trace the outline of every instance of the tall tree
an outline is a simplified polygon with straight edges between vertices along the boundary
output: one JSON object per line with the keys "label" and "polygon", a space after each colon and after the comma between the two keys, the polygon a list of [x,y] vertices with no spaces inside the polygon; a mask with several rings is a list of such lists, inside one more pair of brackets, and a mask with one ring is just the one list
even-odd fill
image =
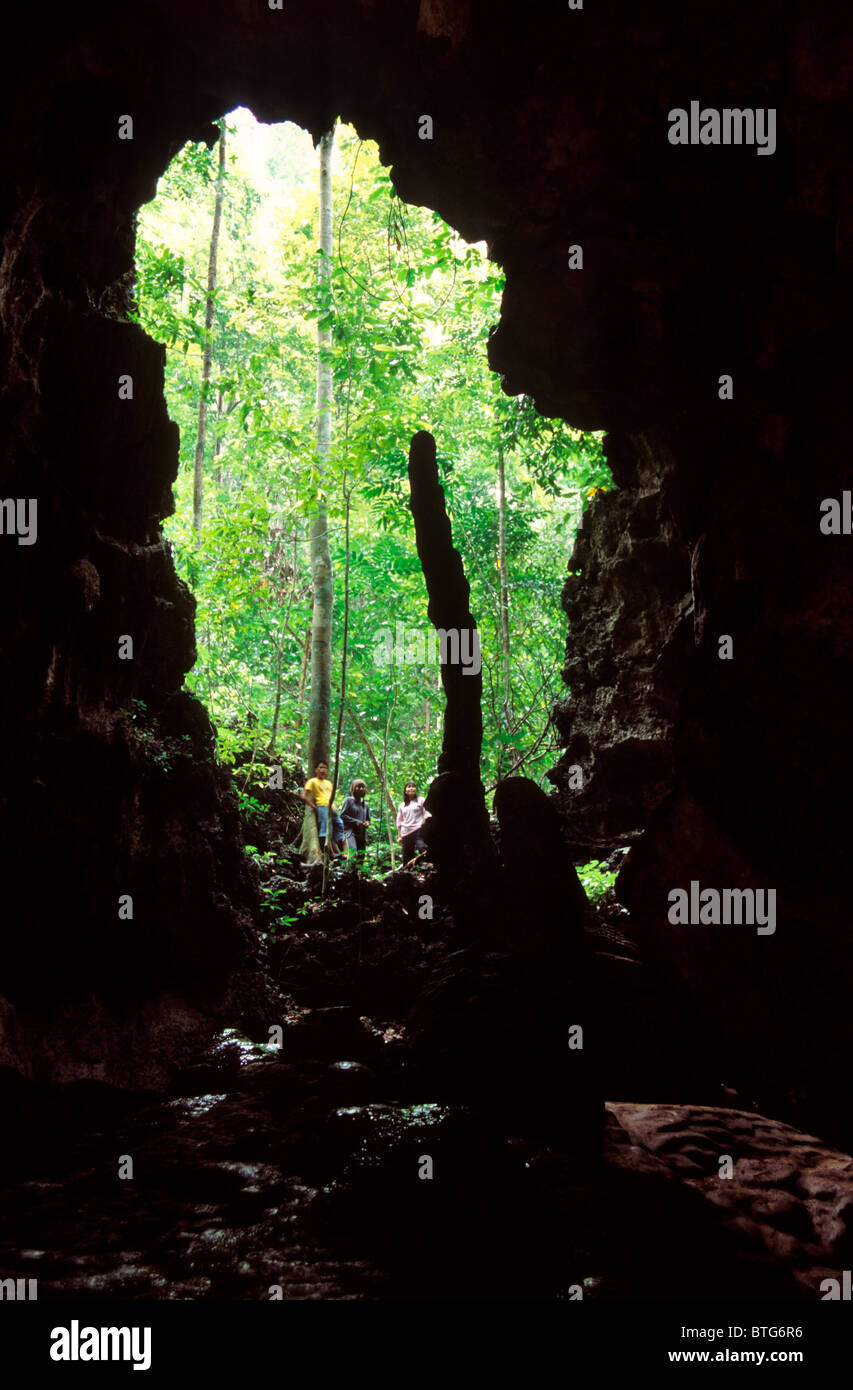
{"label": "tall tree", "polygon": [[332,407],[332,334],[331,263],[333,240],[332,209],[332,161],[334,142],[334,128],[320,138],[318,278],[317,377],[316,410],[317,499],[310,526],[310,552],[314,597],[311,636],[311,692],[309,713],[308,758],[309,772],[320,760],[328,762],[330,738],[331,659],[333,603],[333,580],[328,530],[328,510],[325,490],[331,443]]}
{"label": "tall tree", "polygon": [[207,426],[208,392],[212,359],[212,336],[217,278],[217,263],[225,174],[226,138],[225,119],[221,122],[218,146],[218,172],[216,184],[214,213],[209,252],[203,355],[194,464],[193,509],[193,525],[196,538],[200,539],[202,523],[204,479],[203,469]]}
{"label": "tall tree", "polygon": [[[504,732],[507,736],[511,730],[512,718],[511,658],[510,641],[506,530],[506,487],[504,449],[499,445],[498,454],[498,556],[499,578],[499,637],[502,671],[502,706],[504,725]],[[499,775],[501,769],[499,752]]]}

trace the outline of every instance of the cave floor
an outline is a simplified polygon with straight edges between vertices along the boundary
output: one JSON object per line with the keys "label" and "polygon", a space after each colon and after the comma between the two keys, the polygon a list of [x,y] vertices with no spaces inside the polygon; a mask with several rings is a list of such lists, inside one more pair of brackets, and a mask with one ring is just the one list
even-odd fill
{"label": "cave floor", "polygon": [[458,972],[459,952],[387,894],[380,904],[333,903],[267,947],[272,983],[293,992],[282,995],[283,1047],[225,1029],[174,1080],[168,1096],[126,1095],[92,1084],[63,1088],[62,1104],[19,1108],[18,1135],[0,1180],[0,1278],[37,1277],[40,1299],[268,1300],[491,1299],[819,1299],[821,1281],[850,1268],[853,1219],[853,1158],[797,1129],[749,1110],[707,1103],[701,1085],[687,1104],[683,1076],[634,1063],[630,1035],[618,1035],[616,1019],[652,1019],[660,1004],[644,985],[635,947],[617,925],[598,924],[596,941],[616,1052],[627,1059],[620,1101],[608,1102],[601,1142],[592,1147],[559,1140],[434,1092],[412,1061],[406,1033],[413,999],[421,999],[430,970]]}
{"label": "cave floor", "polygon": [[[603,1153],[593,1160],[522,1136],[502,1135],[464,1107],[371,1099],[376,1071],[351,1056],[329,1061],[342,1021],[339,1009],[323,1010],[313,1036],[326,1042],[326,1056],[286,1063],[270,1048],[226,1033],[185,1080],[187,1093],[134,1111],[76,1139],[65,1152],[49,1152],[39,1172],[6,1187],[0,1247],[0,1277],[37,1276],[40,1298],[225,1299],[285,1299],[505,1298],[596,1299],[817,1297],[821,1279],[836,1276],[849,1257],[853,1188],[853,1159],[771,1119],[717,1106],[608,1103]],[[736,1159],[731,1180],[717,1177],[721,1153]],[[117,1178],[120,1156],[133,1156],[133,1178]],[[434,1165],[433,1180],[418,1180],[418,1169],[427,1154]]]}

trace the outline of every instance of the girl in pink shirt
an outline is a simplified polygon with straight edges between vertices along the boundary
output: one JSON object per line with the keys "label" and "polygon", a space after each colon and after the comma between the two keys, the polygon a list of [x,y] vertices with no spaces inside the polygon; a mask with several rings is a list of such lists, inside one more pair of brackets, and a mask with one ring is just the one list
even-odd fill
{"label": "girl in pink shirt", "polygon": [[398,807],[396,819],[398,838],[402,846],[404,865],[410,862],[416,854],[427,848],[422,829],[431,814],[425,807],[424,798],[418,796],[416,783],[410,781],[405,784],[404,793],[404,800]]}

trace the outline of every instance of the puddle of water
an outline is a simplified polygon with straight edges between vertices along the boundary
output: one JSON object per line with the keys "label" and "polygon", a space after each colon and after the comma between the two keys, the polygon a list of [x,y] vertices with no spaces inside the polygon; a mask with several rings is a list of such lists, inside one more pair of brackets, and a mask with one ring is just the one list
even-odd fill
{"label": "puddle of water", "polygon": [[218,1104],[229,1099],[226,1093],[187,1097],[181,1097],[165,1102],[165,1107],[181,1111],[188,1117],[196,1117],[206,1114]]}
{"label": "puddle of water", "polygon": [[212,1048],[214,1055],[226,1050],[231,1053],[235,1047],[238,1051],[240,1067],[245,1066],[254,1061],[258,1061],[271,1056],[280,1056],[280,1049],[277,1044],[255,1042],[238,1033],[236,1029],[226,1029],[215,1036]]}

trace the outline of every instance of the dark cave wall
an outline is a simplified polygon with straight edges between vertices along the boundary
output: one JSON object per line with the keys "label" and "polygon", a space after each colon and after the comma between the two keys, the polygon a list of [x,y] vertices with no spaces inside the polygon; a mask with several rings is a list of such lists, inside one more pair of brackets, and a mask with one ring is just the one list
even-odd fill
{"label": "dark cave wall", "polygon": [[[192,606],[159,539],[178,449],[162,400],[161,351],[123,320],[132,276],[133,215],[178,147],[239,102],[266,120],[295,119],[318,135],[337,113],[379,143],[402,196],[435,207],[469,238],[485,238],[508,274],[504,307],[489,353],[507,386],[580,427],[609,429],[608,454],[619,487],[588,510],[567,586],[569,695],[557,715],[567,751],[554,776],[570,839],[590,854],[643,834],[621,887],[672,985],[708,1009],[736,977],[740,994],[716,1025],[735,1062],[749,1053],[760,1081],[786,1066],[798,1077],[813,1065],[777,1002],[790,997],[798,1027],[829,1028],[832,1078],[847,1080],[850,1028],[842,1019],[852,971],[843,856],[849,841],[851,538],[819,534],[819,505],[851,479],[843,449],[853,200],[844,140],[851,123],[853,52],[843,7],[761,3],[623,7],[514,6],[463,0],[367,0],[269,9],[258,0],[214,3],[48,6],[4,20],[10,55],[2,138],[9,171],[2,192],[3,496],[39,497],[39,543],[25,549],[2,537],[6,727],[2,847],[8,916],[0,989],[13,1006],[3,1056],[20,1069],[73,1072],[71,1014],[98,1000],[100,1075],[131,1084],[136,1070],[148,1077],[252,969],[251,893],[203,714],[177,690],[193,655]],[[666,923],[666,891],[693,878],[722,887],[735,872],[740,882],[779,888],[778,933],[756,942],[741,928],[723,941]],[[666,112],[695,98],[709,105],[778,108],[777,150],[670,147]],[[143,880],[135,922],[117,923],[114,898]],[[123,1020],[146,1016],[137,1062],[127,1059]],[[117,401],[117,375],[134,374],[134,402]],[[134,661],[117,661],[117,637],[134,635]],[[134,115],[134,141],[117,140],[118,116]],[[584,246],[584,270],[567,271],[568,245]],[[435,140],[417,140],[420,113],[434,116]],[[734,661],[717,659],[720,634],[734,636]],[[717,398],[721,373],[734,376],[734,400]],[[571,790],[565,769],[581,764],[584,790]],[[185,1028],[167,1023],[176,999],[186,1011]],[[143,1054],[163,1027],[156,1068]],[[127,717],[144,700],[150,728]]]}
{"label": "dark cave wall", "polygon": [[[5,906],[2,954],[0,1064],[37,1077],[106,1079],[133,1086],[162,1084],[251,968],[253,886],[241,852],[239,818],[214,761],[212,729],[202,708],[178,688],[194,657],[193,600],[176,576],[158,525],[170,505],[169,484],[177,464],[177,436],[162,399],[162,351],[135,328],[71,303],[33,268],[33,306],[28,306],[26,363],[20,338],[8,378],[17,388],[12,464],[3,493],[38,497],[38,541],[23,549],[4,536],[4,577],[15,602],[4,630],[6,753],[3,778],[2,847]],[[133,375],[134,402],[118,401],[118,371]],[[119,659],[119,638],[133,637],[133,659]],[[133,918],[119,917],[120,896],[131,895]]]}

